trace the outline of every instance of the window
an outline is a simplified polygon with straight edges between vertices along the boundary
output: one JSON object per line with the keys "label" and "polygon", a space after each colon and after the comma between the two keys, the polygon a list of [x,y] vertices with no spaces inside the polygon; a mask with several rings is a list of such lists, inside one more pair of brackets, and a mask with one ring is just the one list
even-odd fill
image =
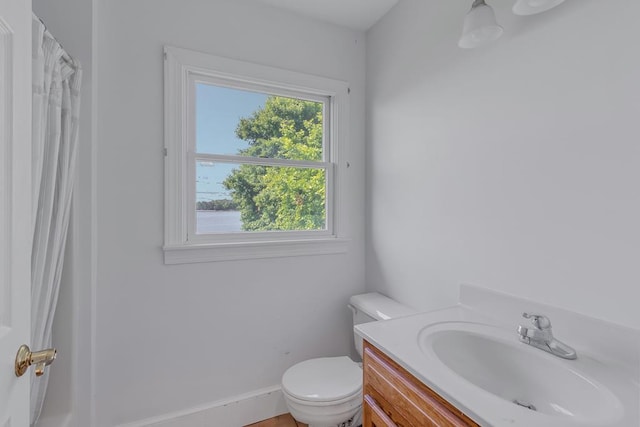
{"label": "window", "polygon": [[339,232],[343,217],[339,154],[345,139],[348,87],[344,82],[267,67],[165,46],[165,263],[178,263],[345,252],[347,242]]}
{"label": "window", "polygon": [[188,138],[189,152],[194,152],[193,160],[188,160],[188,186],[195,189],[195,199],[188,202],[196,206],[196,218],[188,217],[187,241],[208,240],[211,233],[254,233],[280,231],[300,231],[327,232],[331,226],[327,223],[331,216],[327,209],[326,196],[330,193],[332,170],[328,147],[325,143],[327,111],[330,107],[330,97],[313,97],[303,93],[289,93],[285,96],[268,94],[271,88],[251,85],[255,92],[235,87],[236,83],[223,79],[194,76],[188,84],[194,94],[195,114],[194,133],[192,138]]}

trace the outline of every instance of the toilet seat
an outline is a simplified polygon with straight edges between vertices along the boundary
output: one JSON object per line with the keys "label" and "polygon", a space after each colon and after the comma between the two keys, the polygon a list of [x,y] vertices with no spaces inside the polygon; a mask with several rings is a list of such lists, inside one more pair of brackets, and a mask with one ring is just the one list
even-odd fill
{"label": "toilet seat", "polygon": [[341,405],[346,403],[350,407],[354,405],[359,405],[362,401],[362,387],[357,391],[351,395],[338,400],[330,401],[312,401],[299,399],[291,395],[284,390],[283,389],[283,393],[286,397],[289,403],[300,405],[306,407],[314,407],[318,408],[327,407],[333,407]]}
{"label": "toilet seat", "polygon": [[346,356],[319,358],[307,360],[294,365],[285,372],[282,378],[282,390],[289,397],[304,404],[316,406],[332,405],[351,400],[362,393],[362,368]]}

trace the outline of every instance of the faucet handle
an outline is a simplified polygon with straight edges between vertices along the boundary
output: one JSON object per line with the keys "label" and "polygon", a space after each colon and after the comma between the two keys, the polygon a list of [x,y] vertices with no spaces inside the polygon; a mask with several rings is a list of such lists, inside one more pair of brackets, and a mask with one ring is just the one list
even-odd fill
{"label": "faucet handle", "polygon": [[551,323],[549,318],[543,315],[524,312],[522,315],[524,318],[531,319],[531,323],[538,329],[542,330],[551,328]]}

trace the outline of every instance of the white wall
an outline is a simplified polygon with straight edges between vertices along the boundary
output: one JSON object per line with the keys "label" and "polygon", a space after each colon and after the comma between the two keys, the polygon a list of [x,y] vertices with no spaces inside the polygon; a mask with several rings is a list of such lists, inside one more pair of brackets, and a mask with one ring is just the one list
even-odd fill
{"label": "white wall", "polygon": [[[360,220],[364,215],[364,109],[364,84],[365,48],[362,34],[315,22],[246,1],[228,0],[194,0],[172,1],[142,0],[97,0],[98,91],[97,96],[97,252],[95,397],[97,426],[110,426],[182,410],[277,384],[285,368],[305,358],[349,353],[352,341],[350,313],[346,307],[348,295],[364,291],[364,227]],[[353,239],[348,254],[338,255],[167,266],[163,264],[163,71],[162,46],[166,44],[351,82],[351,137],[346,158],[352,162],[347,184],[350,196],[349,214]]]}
{"label": "white wall", "polygon": [[491,0],[499,20],[505,28],[505,37],[484,49],[467,51],[456,48],[464,16],[472,2],[403,0],[367,34],[367,189],[368,201],[367,286],[424,309],[454,304],[459,283],[469,283],[536,300],[633,327],[640,327],[638,255],[640,251],[640,132],[637,124],[640,116],[640,57],[638,51],[640,2],[629,0],[570,0],[546,14],[525,18],[511,15],[512,0]]}

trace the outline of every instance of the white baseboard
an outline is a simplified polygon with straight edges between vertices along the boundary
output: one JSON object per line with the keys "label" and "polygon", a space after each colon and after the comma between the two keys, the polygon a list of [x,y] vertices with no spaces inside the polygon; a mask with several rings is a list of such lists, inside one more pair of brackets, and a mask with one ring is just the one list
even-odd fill
{"label": "white baseboard", "polygon": [[159,416],[124,424],[117,427],[146,427],[150,426],[159,427],[239,427],[283,414],[288,412],[280,386],[274,386],[208,404]]}

